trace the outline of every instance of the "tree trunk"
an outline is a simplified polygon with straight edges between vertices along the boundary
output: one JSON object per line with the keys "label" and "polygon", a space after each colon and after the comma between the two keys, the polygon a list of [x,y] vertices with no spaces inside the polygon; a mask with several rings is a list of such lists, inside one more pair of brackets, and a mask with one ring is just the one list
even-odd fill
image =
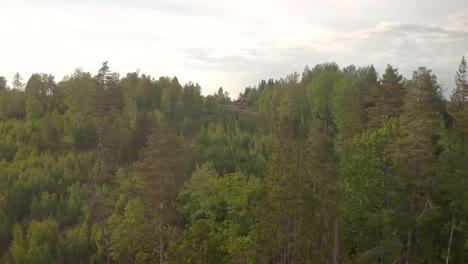
{"label": "tree trunk", "polygon": [[107,233],[106,233],[104,224],[102,220],[103,216],[102,218],[99,214],[99,218],[98,222],[102,236],[103,241],[103,245],[107,264],[111,263],[110,244],[109,238]]}
{"label": "tree trunk", "polygon": [[448,246],[446,261],[446,264],[450,263],[449,262],[451,247],[453,236],[454,229],[455,225],[455,213],[453,213],[452,219],[452,223],[451,228],[449,241]]}
{"label": "tree trunk", "polygon": [[102,178],[102,172],[103,154],[103,149],[101,137],[98,138],[98,142],[97,159],[98,157],[97,164],[97,178],[94,183],[96,186],[96,183],[100,181]]}
{"label": "tree trunk", "polygon": [[338,262],[339,246],[339,230],[338,223],[338,219],[336,216],[334,226],[334,247],[333,251],[332,262],[333,264],[337,264]]}
{"label": "tree trunk", "polygon": [[[411,227],[408,233],[407,248],[406,256],[405,260],[406,259],[405,263],[408,264],[412,263],[412,258],[414,238],[415,234],[414,231],[414,227]],[[416,188],[414,187],[412,189],[411,198],[410,213],[412,217],[415,210],[416,192]]]}
{"label": "tree trunk", "polygon": [[164,202],[162,194],[162,190],[164,178],[164,175],[162,171],[160,175],[159,196],[160,194],[159,200],[160,204],[159,221],[159,246],[160,264],[163,264],[165,261],[164,236],[163,238],[164,233],[163,216],[164,210],[163,212],[164,206]]}
{"label": "tree trunk", "polygon": [[159,250],[160,260],[160,264],[163,264],[165,261],[165,254],[164,243],[163,232],[164,234],[162,219],[163,201],[160,201],[160,210],[161,210],[160,214],[159,233]]}

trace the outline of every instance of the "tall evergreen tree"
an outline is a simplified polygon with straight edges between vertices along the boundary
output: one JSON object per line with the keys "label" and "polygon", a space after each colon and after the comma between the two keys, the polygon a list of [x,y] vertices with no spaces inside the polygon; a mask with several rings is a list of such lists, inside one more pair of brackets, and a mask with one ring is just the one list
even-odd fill
{"label": "tall evergreen tree", "polygon": [[[444,197],[447,201],[446,213],[450,216],[447,222],[449,226],[446,263],[450,263],[453,259],[464,261],[468,261],[468,254],[464,254],[467,250],[467,231],[468,224],[462,220],[468,218],[468,197],[464,194],[468,193],[468,180],[466,176],[468,173],[468,156],[466,153],[468,142],[468,81],[466,61],[463,56],[458,69],[455,75],[455,82],[456,86],[452,93],[451,100],[448,104],[448,111],[453,120],[453,126],[449,128],[448,135],[448,147],[444,154],[444,168],[441,170],[448,176],[442,188],[445,193]],[[465,241],[459,239],[465,236]]]}
{"label": "tall evergreen tree", "polygon": [[329,263],[339,263],[339,245],[340,241],[339,228],[339,217],[340,184],[340,176],[338,172],[339,157],[334,145],[333,137],[327,133],[320,121],[316,119],[312,121],[309,127],[309,133],[307,143],[307,170],[312,182],[309,191],[313,193],[316,200],[315,206],[317,207],[314,217],[315,219],[312,242],[313,244],[310,250],[315,253],[313,258],[323,260]]}
{"label": "tall evergreen tree", "polygon": [[[340,178],[338,172],[339,155],[336,152],[336,135],[338,133],[334,114],[338,112],[333,110],[333,100],[334,90],[338,89],[342,73],[337,65],[333,63],[316,66],[312,71],[312,73],[316,72],[316,76],[308,86],[309,102],[312,116],[309,122],[310,126],[308,140],[308,158],[309,170],[313,181],[317,183],[316,188],[318,200],[317,204],[318,208],[318,225],[322,227],[317,231],[316,248],[320,259],[329,259],[330,263],[339,263],[339,216]],[[343,86],[344,89],[350,86],[348,85]]]}
{"label": "tall evergreen tree", "polygon": [[136,163],[136,170],[141,174],[142,190],[143,197],[147,207],[147,213],[150,218],[150,222],[154,224],[158,229],[159,243],[159,260],[161,264],[166,263],[166,250],[170,239],[170,235],[174,228],[176,214],[175,199],[178,190],[183,180],[183,165],[181,157],[182,152],[177,138],[173,135],[171,135],[169,130],[162,128],[158,128],[149,136],[147,146],[143,152],[141,159]]}
{"label": "tall evergreen tree", "polygon": [[118,107],[117,88],[116,82],[119,76],[111,73],[106,60],[102,66],[98,73],[94,78],[96,85],[93,104],[94,121],[96,129],[97,141],[97,153],[96,172],[92,183],[93,187],[91,195],[91,206],[93,215],[99,231],[102,249],[104,252],[106,263],[111,263],[112,259],[110,246],[111,240],[107,224],[105,220],[111,213],[111,206],[110,197],[108,196],[109,190],[105,184],[109,182],[110,175],[115,165],[116,155],[111,154],[115,151],[118,138],[117,131],[114,129],[113,124],[115,117],[115,112]]}
{"label": "tall evergreen tree", "polygon": [[274,126],[275,130],[273,149],[272,155],[265,169],[265,194],[258,207],[257,218],[258,224],[253,236],[259,245],[266,245],[256,249],[256,256],[261,263],[292,263],[314,258],[311,250],[312,222],[305,219],[311,219],[315,212],[314,194],[309,191],[312,185],[312,179],[306,170],[307,156],[306,149],[302,147],[306,144],[307,128],[304,120],[309,114],[307,98],[303,96],[306,88],[296,82],[296,77],[280,81],[279,85],[283,87],[283,97],[278,97],[279,105],[277,112],[273,112],[272,120],[276,122]]}
{"label": "tall evergreen tree", "polygon": [[116,74],[112,74],[106,61],[103,63],[101,68],[95,78],[96,84],[97,84],[95,92],[93,106],[94,104],[94,117],[98,141],[97,144],[97,151],[98,159],[96,180],[98,183],[102,183],[105,177],[106,171],[105,163],[111,163],[116,157],[109,155],[111,151],[116,148],[117,136],[118,138],[117,132],[113,127],[114,115],[119,103],[118,98],[117,86],[116,84],[118,76]]}
{"label": "tall evergreen tree", "polygon": [[13,83],[12,81],[13,89],[22,89],[24,85],[22,82],[23,79],[19,73],[17,72],[13,77]]}
{"label": "tall evergreen tree", "polygon": [[456,86],[451,96],[451,101],[449,105],[449,113],[454,119],[456,128],[457,128],[460,147],[460,153],[462,156],[465,155],[465,151],[468,139],[468,76],[466,60],[463,56],[458,69],[455,76],[455,80]]}
{"label": "tall evergreen tree", "polygon": [[398,73],[398,69],[388,64],[379,86],[375,87],[373,98],[374,107],[369,107],[368,110],[370,118],[368,127],[374,129],[379,128],[382,122],[392,117],[398,118],[402,111],[403,101],[406,91],[404,87],[404,78]]}
{"label": "tall evergreen tree", "polygon": [[[417,231],[421,226],[421,217],[436,209],[433,202],[435,189],[438,183],[435,173],[435,164],[438,153],[436,144],[441,127],[441,117],[437,110],[440,99],[440,87],[435,76],[427,68],[421,67],[413,73],[413,79],[406,84],[408,92],[404,101],[403,111],[400,117],[401,127],[401,139],[397,141],[397,150],[395,154],[395,164],[397,164],[400,177],[398,187],[401,192],[402,227],[407,231],[406,242],[406,251],[404,255],[405,263],[414,263],[423,261],[425,257],[431,258],[426,255],[422,254],[420,245],[418,245]],[[430,254],[435,252],[424,252]]]}
{"label": "tall evergreen tree", "polygon": [[456,86],[454,91],[453,92],[451,99],[456,102],[467,102],[468,100],[468,79],[467,64],[464,56],[462,59],[459,65],[458,71],[456,73],[455,78]]}

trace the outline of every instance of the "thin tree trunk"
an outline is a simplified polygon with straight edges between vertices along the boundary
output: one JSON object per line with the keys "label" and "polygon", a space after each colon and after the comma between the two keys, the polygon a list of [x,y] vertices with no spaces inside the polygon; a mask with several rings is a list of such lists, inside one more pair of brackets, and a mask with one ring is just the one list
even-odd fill
{"label": "thin tree trunk", "polygon": [[[323,190],[320,191],[319,195],[321,199],[319,206],[320,207],[319,212],[318,236],[317,243],[317,250],[320,252],[322,248],[323,241],[324,225],[324,202],[323,195],[324,197]],[[325,179],[324,181],[325,175],[325,170],[326,169],[322,168],[321,179],[321,186],[324,186],[325,184]]]}
{"label": "thin tree trunk", "polygon": [[[382,187],[382,191],[383,195],[381,207],[382,218],[382,222],[385,221],[386,215],[385,210],[386,212],[387,202],[387,175],[385,167],[381,169],[381,171],[383,175]],[[382,247],[383,234],[384,230],[384,225],[380,223],[379,227],[378,238],[378,245],[380,253],[379,262],[380,264],[384,263],[385,256],[385,251]]]}
{"label": "thin tree trunk", "polygon": [[[94,203],[98,203],[98,206],[100,201],[96,201],[101,197],[96,198],[96,190],[97,186],[102,179],[103,155],[103,150],[102,137],[99,136],[98,140],[97,159],[97,174],[93,182],[94,188],[92,194],[92,199]],[[110,242],[107,234],[105,230],[105,224],[103,221],[104,216],[102,214],[102,208],[97,208],[97,215],[99,227],[102,234],[104,250],[106,258],[106,263],[111,263],[110,246]]]}
{"label": "thin tree trunk", "polygon": [[[283,218],[283,231],[282,246],[282,250],[281,263],[285,264],[286,263],[287,251],[288,244],[287,241],[289,238],[287,225],[288,225],[287,215],[285,214]],[[286,210],[287,207],[286,196],[285,192],[283,190],[283,201],[284,209]]]}
{"label": "thin tree trunk", "polygon": [[164,167],[159,175],[159,216],[158,214],[159,220],[159,264],[164,264],[165,259],[164,244],[164,225],[163,221],[164,205],[163,187],[164,177]]}
{"label": "thin tree trunk", "polygon": [[103,154],[103,149],[101,137],[99,135],[98,142],[98,149],[97,154],[98,158],[97,163],[98,161],[97,175],[97,179],[95,179],[94,183],[96,186],[96,183],[100,181],[102,177],[102,172]]}
{"label": "thin tree trunk", "polygon": [[449,241],[448,246],[446,261],[446,264],[450,263],[449,262],[451,247],[453,236],[454,229],[455,225],[455,213],[453,213],[452,219],[452,223],[451,228]]}
{"label": "thin tree trunk", "polygon": [[159,221],[159,246],[160,264],[164,264],[165,260],[164,238],[163,236],[164,234],[163,216],[164,204],[163,189],[164,176],[164,172],[161,172],[160,174],[159,195],[160,195],[159,200],[160,204]]}
{"label": "thin tree trunk", "polygon": [[[414,237],[414,229],[412,226],[408,233],[407,249],[406,256],[405,260],[406,259],[405,263],[408,264],[412,263],[412,256]],[[414,186],[412,189],[411,198],[410,213],[412,214],[414,213],[416,197],[416,189]]]}
{"label": "thin tree trunk", "polygon": [[335,215],[334,231],[334,245],[332,261],[333,264],[337,264],[338,262],[339,246],[339,230],[338,223],[338,219]]}
{"label": "thin tree trunk", "polygon": [[103,224],[102,218],[99,214],[99,218],[98,223],[102,234],[104,250],[105,251],[106,261],[107,263],[111,263],[110,245],[108,235],[105,231],[104,222]]}
{"label": "thin tree trunk", "polygon": [[461,139],[461,157],[463,158],[465,153],[464,144],[465,144],[463,127],[462,126]]}
{"label": "thin tree trunk", "polygon": [[164,245],[163,230],[162,215],[163,205],[163,201],[160,201],[160,210],[161,210],[160,214],[159,233],[159,250],[160,260],[160,264],[163,264],[165,261],[165,254]]}

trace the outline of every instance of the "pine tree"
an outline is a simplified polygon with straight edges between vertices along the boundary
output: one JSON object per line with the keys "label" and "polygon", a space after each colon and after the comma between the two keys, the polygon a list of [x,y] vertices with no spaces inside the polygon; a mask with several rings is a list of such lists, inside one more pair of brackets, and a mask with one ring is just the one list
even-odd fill
{"label": "pine tree", "polygon": [[309,127],[309,132],[307,144],[307,170],[312,182],[309,192],[314,193],[316,210],[314,218],[315,219],[312,242],[313,246],[312,252],[316,254],[313,258],[317,258],[322,260],[329,259],[329,263],[338,263],[339,251],[338,253],[339,245],[339,213],[340,181],[338,171],[339,157],[335,149],[333,138],[323,129],[324,125],[317,125],[320,120],[313,120]]}
{"label": "pine tree", "polygon": [[[109,154],[116,148],[117,136],[118,138],[117,132],[113,127],[114,112],[118,105],[118,97],[116,83],[118,76],[111,73],[106,61],[103,63],[101,68],[95,78],[97,85],[94,97],[94,117],[97,135],[98,137],[97,147],[98,153],[98,164],[96,180],[98,183],[102,183],[106,175],[106,167],[105,168],[106,163],[110,163],[116,158]],[[107,166],[108,170],[110,166]]]}
{"label": "pine tree", "polygon": [[148,139],[147,147],[144,150],[141,158],[136,165],[136,170],[141,174],[142,190],[143,199],[146,203],[148,211],[147,213],[150,217],[150,222],[156,225],[158,229],[159,241],[159,258],[161,264],[165,263],[166,259],[166,249],[170,239],[170,234],[173,228],[174,220],[176,213],[174,202],[178,190],[183,180],[183,165],[181,157],[181,149],[176,137],[170,134],[170,131],[164,128],[157,128],[154,132]]}
{"label": "pine tree", "polygon": [[312,259],[311,240],[314,223],[315,204],[314,193],[310,192],[312,181],[310,176],[306,170],[307,156],[305,145],[307,136],[307,128],[303,118],[309,113],[307,99],[304,95],[305,87],[297,83],[295,77],[279,82],[283,90],[282,96],[275,97],[279,105],[276,112],[272,112],[272,119],[276,122],[273,126],[275,130],[272,154],[264,171],[266,188],[263,199],[259,203],[257,214],[258,225],[254,232],[254,239],[260,247],[256,249],[257,253],[256,257],[262,263],[286,263],[303,262]]}
{"label": "pine tree", "polygon": [[440,132],[441,119],[440,115],[437,111],[437,106],[441,100],[439,92],[440,87],[435,76],[430,71],[423,67],[419,67],[418,71],[414,71],[412,80],[407,83],[408,92],[404,101],[403,111],[400,117],[401,129],[401,139],[397,141],[397,150],[395,154],[395,164],[398,164],[399,180],[399,189],[401,192],[401,199],[402,225],[407,231],[406,251],[404,257],[406,263],[418,262],[418,257],[420,255],[416,250],[418,222],[418,216],[422,216],[428,210],[434,209],[433,204],[433,195],[437,180],[435,176],[435,163],[437,156],[437,137]]}
{"label": "pine tree", "polygon": [[[336,152],[337,121],[333,109],[333,95],[337,93],[340,81],[343,76],[337,64],[317,65],[312,72],[317,72],[316,77],[311,82],[308,87],[309,102],[311,107],[311,118],[307,145],[308,155],[309,173],[314,182],[314,192],[316,192],[318,212],[317,215],[319,229],[316,232],[317,236],[315,241],[316,245],[316,250],[320,259],[329,259],[329,263],[338,263],[339,259],[339,216],[340,178],[338,172],[339,155]],[[346,84],[345,88],[350,86]],[[349,70],[353,70],[352,66]]]}
{"label": "pine tree", "polygon": [[93,104],[94,112],[94,116],[97,138],[97,163],[96,174],[93,181],[93,189],[91,195],[91,208],[100,233],[101,242],[107,263],[111,263],[110,235],[108,229],[105,219],[111,214],[111,203],[107,194],[109,191],[105,183],[107,183],[117,155],[111,155],[115,151],[118,134],[116,130],[113,128],[114,112],[118,105],[116,83],[118,76],[111,73],[106,60],[102,66],[98,73],[94,78],[96,85]]}
{"label": "pine tree", "polygon": [[464,56],[462,59],[460,63],[458,71],[457,71],[455,76],[456,82],[456,86],[451,97],[452,101],[463,103],[468,102],[468,79],[467,64]]}
{"label": "pine tree", "polygon": [[466,60],[463,56],[458,69],[456,73],[455,78],[456,86],[453,92],[451,97],[451,101],[449,105],[449,113],[453,118],[455,122],[455,126],[458,132],[459,136],[460,151],[460,155],[464,156],[467,143],[468,139],[468,76]]}
{"label": "pine tree", "polygon": [[13,88],[14,89],[22,89],[24,85],[22,82],[23,79],[19,73],[18,72],[14,75],[13,80],[13,84],[12,82]]}
{"label": "pine tree", "polygon": [[444,171],[447,175],[447,179],[442,188],[446,193],[444,198],[448,200],[447,214],[451,216],[448,222],[450,229],[448,241],[446,263],[453,259],[458,260],[462,262],[468,258],[468,254],[463,254],[466,250],[467,243],[459,238],[467,236],[466,230],[468,225],[462,219],[468,218],[468,210],[466,210],[468,202],[468,198],[465,194],[468,190],[468,183],[466,175],[468,175],[468,156],[466,153],[468,134],[468,81],[466,61],[463,56],[458,69],[455,75],[455,80],[456,86],[452,93],[451,100],[448,104],[448,111],[453,120],[453,126],[449,128],[448,147],[444,154]]}
{"label": "pine tree", "polygon": [[402,111],[403,101],[406,91],[404,87],[404,78],[398,73],[398,69],[388,64],[379,87],[377,85],[373,98],[375,106],[368,108],[370,118],[368,128],[375,129],[380,127],[381,123],[386,120],[393,117],[398,118]]}

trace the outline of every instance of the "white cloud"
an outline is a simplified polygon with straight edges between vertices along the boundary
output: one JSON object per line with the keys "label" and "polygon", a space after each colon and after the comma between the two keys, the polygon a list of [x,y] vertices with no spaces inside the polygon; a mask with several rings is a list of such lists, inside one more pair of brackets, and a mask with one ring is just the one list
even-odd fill
{"label": "white cloud", "polygon": [[96,73],[102,61],[109,60],[111,69],[123,74],[139,69],[156,77],[163,75],[177,76],[181,82],[191,81],[201,83],[204,93],[211,93],[221,86],[231,91],[234,96],[247,85],[255,85],[262,78],[280,78],[294,71],[301,71],[306,64],[312,65],[328,61],[337,61],[342,67],[352,63],[358,66],[373,64],[382,72],[387,63],[392,64],[408,77],[420,64],[432,68],[449,89],[453,85],[453,74],[462,55],[468,55],[468,3],[454,0],[440,1],[381,1],[359,0],[308,1],[304,0],[280,1],[212,1],[180,0],[152,1],[146,0],[126,1],[122,0],[46,1],[21,1],[3,0],[0,10],[0,31],[4,36],[1,48],[3,53],[0,74],[10,78],[17,70],[27,79],[32,72],[45,72],[55,74],[58,80],[78,67]]}

